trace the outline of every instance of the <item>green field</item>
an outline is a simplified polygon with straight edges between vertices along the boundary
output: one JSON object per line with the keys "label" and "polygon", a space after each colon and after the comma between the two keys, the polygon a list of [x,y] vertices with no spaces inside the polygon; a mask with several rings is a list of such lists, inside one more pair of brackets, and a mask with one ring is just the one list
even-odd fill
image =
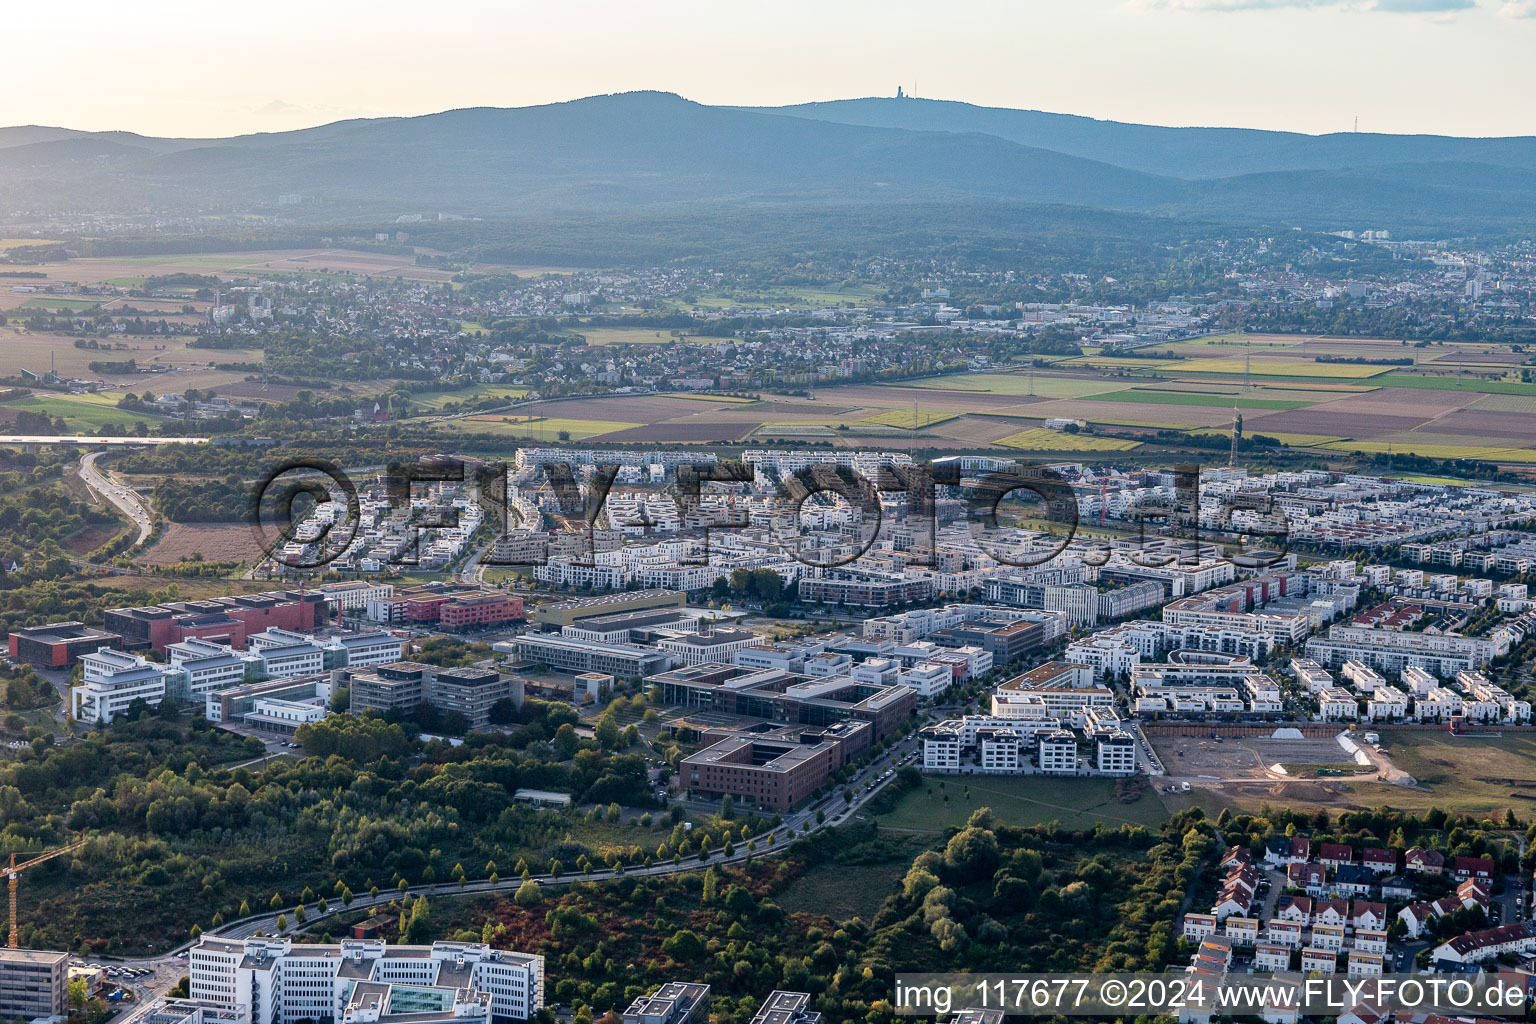
{"label": "green field", "polygon": [[24,301],[21,307],[32,309],[54,309],[70,311],[81,311],[93,309],[100,305],[100,300],[68,297],[50,297],[30,298]]}
{"label": "green field", "polygon": [[995,444],[1027,451],[1126,451],[1140,447],[1140,442],[1111,438],[1096,437],[1092,435],[1074,434],[1043,428],[1031,428],[997,440]]}
{"label": "green field", "polygon": [[1382,802],[1408,809],[1438,805],[1448,810],[1473,813],[1500,812],[1512,806],[1521,818],[1529,817],[1536,804],[1536,734],[1525,732],[1487,738],[1452,735],[1448,732],[1398,732],[1382,730],[1382,744],[1394,765],[1416,778],[1424,790],[1383,795]]}
{"label": "green field", "polygon": [[1099,396],[1096,400],[1150,404],[1237,408],[1287,411],[1312,405],[1311,401],[1287,399],[1261,399],[1240,395],[1218,394],[1202,394],[1197,392],[1165,391],[1138,388]]}
{"label": "green field", "polygon": [[1027,374],[967,373],[958,375],[916,379],[892,387],[898,390],[906,388],[943,389],[994,393],[1007,396],[1025,396],[1032,395],[1047,398],[1077,398],[1098,395],[1127,388],[1130,384],[1113,382],[1083,377],[1053,376],[1041,373],[1034,374],[1033,379]]}
{"label": "green field", "polygon": [[450,402],[474,401],[488,397],[511,401],[524,397],[528,392],[528,388],[496,385],[481,385],[472,387],[440,392],[423,392],[410,395],[409,400],[412,409],[420,412],[440,410]]}
{"label": "green field", "polygon": [[1149,786],[1145,788],[1140,798],[1131,803],[1121,803],[1116,796],[1117,782],[1106,779],[1062,779],[1039,776],[935,776],[925,778],[922,786],[905,794],[894,810],[878,820],[881,827],[919,831],[939,831],[952,827],[963,827],[971,813],[982,807],[990,807],[1001,822],[1028,827],[1056,820],[1070,830],[1090,829],[1098,821],[1112,827],[1128,824],[1156,827],[1169,815]]}
{"label": "green field", "polygon": [[1464,391],[1488,394],[1536,396],[1536,385],[1513,381],[1474,379],[1461,379],[1450,377],[1429,377],[1398,372],[1394,372],[1371,382],[1385,387]]}
{"label": "green field", "polygon": [[157,418],[120,410],[113,405],[101,404],[98,396],[93,396],[47,397],[32,396],[4,404],[9,408],[22,409],[47,413],[52,416],[63,416],[68,430],[75,432],[98,432],[104,424],[127,426],[142,422],[148,424],[163,422]]}

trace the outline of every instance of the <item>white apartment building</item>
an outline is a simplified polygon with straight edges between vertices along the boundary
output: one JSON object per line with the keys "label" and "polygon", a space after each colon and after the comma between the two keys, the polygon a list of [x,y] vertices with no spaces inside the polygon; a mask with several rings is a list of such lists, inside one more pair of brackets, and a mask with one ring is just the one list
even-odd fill
{"label": "white apartment building", "polygon": [[1290,663],[1290,668],[1299,685],[1305,688],[1309,694],[1316,696],[1325,690],[1335,686],[1335,681],[1332,675],[1309,658],[1293,658]]}
{"label": "white apartment building", "polygon": [[1121,729],[1095,731],[1091,736],[1094,747],[1094,765],[1099,771],[1112,774],[1135,774],[1138,767],[1135,739],[1129,734]]}
{"label": "white apartment building", "polygon": [[1337,686],[1325,688],[1318,696],[1319,706],[1318,718],[1322,721],[1334,721],[1357,720],[1359,712],[1357,697],[1349,690]]}
{"label": "white apartment building", "polygon": [[136,699],[143,699],[151,705],[158,705],[166,695],[166,674],[163,668],[153,664],[141,657],[103,647],[80,657],[84,680],[71,691],[72,715],[76,720],[109,723],[125,712]]}
{"label": "white apartment building", "polygon": [[920,698],[927,700],[935,698],[947,690],[953,681],[954,676],[952,668],[945,664],[923,661],[897,674],[896,683],[914,690]]}
{"label": "white apartment building", "polygon": [[1370,694],[1380,687],[1386,685],[1386,680],[1379,674],[1368,666],[1358,661],[1350,660],[1344,663],[1340,673],[1344,679],[1354,684],[1357,691],[1363,694]]}
{"label": "white apartment building", "polygon": [[1392,685],[1382,684],[1370,695],[1367,705],[1367,718],[1372,721],[1390,720],[1394,721],[1406,718],[1408,714],[1408,696]]}
{"label": "white apartment building", "polygon": [[1422,698],[1426,696],[1435,688],[1441,685],[1439,680],[1430,673],[1416,666],[1409,666],[1404,668],[1400,674],[1400,686],[1416,698]]}
{"label": "white apartment building", "polygon": [[1042,773],[1055,774],[1075,774],[1078,770],[1077,741],[1072,732],[1065,730],[1054,730],[1038,733],[1037,738],[1037,764]]}
{"label": "white apartment building", "polygon": [[1415,700],[1414,716],[1417,721],[1443,721],[1462,714],[1464,703],[1462,697],[1454,691],[1442,686],[1436,686]]}
{"label": "white apartment building", "polygon": [[1314,637],[1304,646],[1308,657],[1327,667],[1337,667],[1348,661],[1358,661],[1381,671],[1399,673],[1407,666],[1421,667],[1441,677],[1450,677],[1460,670],[1481,668],[1502,653],[1494,640],[1451,633],[1419,633],[1336,625],[1329,628],[1327,637]]}
{"label": "white apartment building", "polygon": [[492,1021],[521,1021],[533,1016],[544,1004],[544,957],[496,949],[480,943],[437,942],[429,946],[391,946],[377,940],[345,940],[338,945],[303,945],[279,938],[224,939],[204,936],[189,952],[189,997],[233,1014],[238,1024],[295,1024],[307,1020],[362,1021],[378,1019],[348,1013],[360,987],[378,996],[372,1003],[374,1013],[403,1013],[412,1008],[439,1012],[463,1007],[463,1016],[474,1017],[474,1005],[488,1003]]}
{"label": "white apartment building", "polygon": [[1064,656],[1070,662],[1087,665],[1093,669],[1095,679],[1102,681],[1106,676],[1127,675],[1141,660],[1141,652],[1128,641],[1119,637],[1102,634],[1095,634],[1074,642],[1065,649]]}

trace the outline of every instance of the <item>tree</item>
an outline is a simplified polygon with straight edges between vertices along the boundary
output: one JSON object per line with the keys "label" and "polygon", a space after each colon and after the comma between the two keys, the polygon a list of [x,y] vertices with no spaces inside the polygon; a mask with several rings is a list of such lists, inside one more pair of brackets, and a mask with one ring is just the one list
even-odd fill
{"label": "tree", "polygon": [[698,935],[689,929],[680,929],[662,943],[663,951],[680,963],[691,964],[697,961],[704,955],[705,947]]}
{"label": "tree", "polygon": [[514,901],[518,906],[529,907],[538,905],[542,900],[542,891],[539,885],[530,878],[519,886],[514,895]]}
{"label": "tree", "polygon": [[407,944],[419,945],[430,943],[432,937],[429,908],[425,895],[419,895],[412,905],[408,924],[402,926],[402,934]]}

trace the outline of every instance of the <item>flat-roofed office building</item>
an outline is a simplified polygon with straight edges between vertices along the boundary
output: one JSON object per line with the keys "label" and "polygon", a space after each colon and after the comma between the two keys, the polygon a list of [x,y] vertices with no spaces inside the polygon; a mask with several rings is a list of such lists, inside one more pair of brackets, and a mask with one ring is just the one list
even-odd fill
{"label": "flat-roofed office building", "polygon": [[0,1020],[31,1020],[42,1017],[64,1017],[67,1013],[68,953],[62,952],[15,949],[0,949]]}

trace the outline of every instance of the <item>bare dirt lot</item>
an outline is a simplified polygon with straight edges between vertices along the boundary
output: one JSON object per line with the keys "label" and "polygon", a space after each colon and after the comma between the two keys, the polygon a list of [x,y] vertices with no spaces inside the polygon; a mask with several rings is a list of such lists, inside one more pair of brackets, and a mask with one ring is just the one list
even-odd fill
{"label": "bare dirt lot", "polygon": [[1206,778],[1215,781],[1264,780],[1282,779],[1286,776],[1271,770],[1273,765],[1310,765],[1329,766],[1347,764],[1351,759],[1334,738],[1312,738],[1281,740],[1260,737],[1246,738],[1173,737],[1155,737],[1153,744],[1167,771],[1174,777]]}
{"label": "bare dirt lot", "polygon": [[168,525],[163,536],[139,559],[146,565],[169,565],[189,560],[194,554],[200,554],[205,562],[251,562],[262,556],[262,551],[251,528],[244,524],[187,524],[173,523]]}

